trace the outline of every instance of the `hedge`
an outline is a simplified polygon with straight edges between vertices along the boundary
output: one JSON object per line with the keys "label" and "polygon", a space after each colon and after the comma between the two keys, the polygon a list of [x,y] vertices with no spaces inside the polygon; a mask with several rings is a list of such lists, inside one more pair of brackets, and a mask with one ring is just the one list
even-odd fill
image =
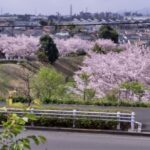
{"label": "hedge", "polygon": [[[83,119],[79,119],[74,121],[75,125],[75,128],[92,129],[97,129],[112,130],[116,130],[117,128],[117,124],[119,124],[115,121],[107,121],[97,120]],[[42,116],[43,117],[40,117],[35,121],[32,123],[32,126],[34,123],[34,126],[51,127],[57,127],[72,128],[73,126],[73,120],[71,119],[52,118],[50,118]],[[128,130],[130,125],[128,124],[130,123],[121,123],[121,130]],[[31,124],[30,122],[29,125],[31,125]]]}
{"label": "hedge", "polygon": [[[112,99],[112,101],[105,99],[101,99],[88,101],[80,100],[64,99],[51,99],[45,98],[41,100],[42,103],[47,105],[48,104],[70,104],[83,105],[87,105],[104,106],[116,106],[133,107],[145,107],[149,108],[150,107],[150,103],[149,102],[145,103],[147,102],[136,102],[129,100],[131,101],[126,100],[122,101],[115,101],[117,100],[113,101]],[[18,102],[23,103],[28,103],[29,101],[29,99],[25,97],[14,97],[13,100],[14,103]],[[5,99],[4,98],[0,98],[0,101],[5,101]],[[33,100],[32,98],[31,101]]]}
{"label": "hedge", "polygon": [[[37,117],[36,121],[32,121],[32,122],[30,121],[25,125],[30,126],[34,126],[32,125],[36,126],[41,127],[39,126],[44,127],[57,127],[72,128],[73,126],[73,120],[71,119],[54,118],[52,118],[44,116],[39,116],[41,117]],[[116,130],[117,128],[117,124],[119,124],[115,121],[105,121],[99,120],[83,119],[77,119],[79,120],[75,120],[75,128],[92,129],[97,129],[112,130]],[[130,128],[130,124],[128,123],[121,123],[121,130],[128,130]],[[2,121],[6,121],[7,119],[7,115],[5,115],[1,113],[0,116],[0,124],[2,124]]]}

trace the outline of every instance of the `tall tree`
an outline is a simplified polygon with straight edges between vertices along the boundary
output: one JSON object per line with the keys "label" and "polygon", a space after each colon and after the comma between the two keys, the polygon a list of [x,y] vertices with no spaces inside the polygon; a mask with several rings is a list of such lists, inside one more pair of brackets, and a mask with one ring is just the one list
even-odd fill
{"label": "tall tree", "polygon": [[110,26],[106,25],[105,25],[103,26],[99,29],[99,30],[98,34],[99,38],[110,39],[116,43],[118,43],[118,38],[119,36],[116,30]]}
{"label": "tall tree", "polygon": [[49,35],[45,35],[41,37],[40,40],[40,47],[38,53],[38,58],[43,61],[47,61],[47,60],[52,64],[57,60],[59,56],[59,52],[56,46],[56,45],[53,40]]}

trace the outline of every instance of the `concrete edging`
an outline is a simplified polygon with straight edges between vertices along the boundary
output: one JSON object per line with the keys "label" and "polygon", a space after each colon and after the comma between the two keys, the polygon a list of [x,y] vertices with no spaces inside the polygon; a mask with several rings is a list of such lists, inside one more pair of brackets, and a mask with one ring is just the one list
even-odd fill
{"label": "concrete edging", "polygon": [[31,127],[27,126],[26,129],[33,130],[37,130],[48,131],[52,131],[67,132],[77,132],[84,133],[99,134],[105,134],[120,135],[135,136],[141,136],[150,137],[150,132],[140,132],[142,133],[136,132],[121,131],[111,130],[104,130],[90,129],[86,129],[70,128],[66,128],[50,127]]}

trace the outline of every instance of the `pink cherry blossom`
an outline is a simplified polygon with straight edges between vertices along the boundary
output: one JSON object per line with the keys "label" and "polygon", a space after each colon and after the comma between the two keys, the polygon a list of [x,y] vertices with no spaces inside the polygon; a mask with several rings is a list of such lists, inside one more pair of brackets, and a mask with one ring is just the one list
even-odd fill
{"label": "pink cherry blossom", "polygon": [[0,51],[4,53],[6,56],[11,58],[14,57],[18,57],[22,58],[33,55],[38,49],[39,38],[34,37],[30,36],[30,37],[23,35],[18,36],[14,37],[11,37],[4,35],[0,37]]}
{"label": "pink cherry blossom", "polygon": [[89,57],[86,57],[84,61],[83,66],[81,66],[81,70],[77,71],[74,77],[75,80],[77,84],[78,89],[83,90],[83,86],[84,84],[80,77],[81,74],[86,72],[90,77],[88,88],[96,89],[95,90],[96,92],[98,97],[102,97],[105,96],[106,92],[113,89],[114,88],[118,88],[118,86],[122,83],[126,81],[133,80],[137,80],[146,84],[146,85],[150,85],[150,49],[141,49],[138,47],[133,46],[129,45],[126,45],[126,50],[123,51],[119,53],[111,52],[107,54],[100,54],[92,52],[91,52]]}

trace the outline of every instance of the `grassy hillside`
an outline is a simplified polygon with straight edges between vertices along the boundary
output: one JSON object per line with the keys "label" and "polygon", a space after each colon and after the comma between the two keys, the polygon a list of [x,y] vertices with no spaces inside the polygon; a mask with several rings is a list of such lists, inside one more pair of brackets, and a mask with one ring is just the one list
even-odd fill
{"label": "grassy hillside", "polygon": [[19,89],[23,87],[23,81],[21,77],[22,71],[22,70],[21,66],[14,64],[0,64],[0,95],[6,94],[9,91],[7,90],[12,90],[17,88]]}
{"label": "grassy hillside", "polygon": [[66,76],[71,77],[73,76],[74,72],[78,70],[80,65],[82,64],[83,60],[83,56],[78,56],[74,57],[65,57],[61,58],[55,62],[55,64],[53,65],[55,69],[61,72],[62,73]]}
{"label": "grassy hillside", "polygon": [[[2,62],[4,63],[0,63],[0,96],[6,96],[8,93],[8,91],[16,89],[16,90],[21,91],[23,90],[25,85],[24,78],[25,73],[31,72],[29,73],[35,74],[41,66],[46,66],[48,65],[44,65],[38,62],[32,62],[18,64],[13,62],[6,63]],[[81,56],[77,56],[79,57],[67,57],[61,58],[58,60],[56,62],[53,66],[56,70],[64,74],[65,77],[72,77],[75,71],[78,70],[83,60],[83,57]]]}

